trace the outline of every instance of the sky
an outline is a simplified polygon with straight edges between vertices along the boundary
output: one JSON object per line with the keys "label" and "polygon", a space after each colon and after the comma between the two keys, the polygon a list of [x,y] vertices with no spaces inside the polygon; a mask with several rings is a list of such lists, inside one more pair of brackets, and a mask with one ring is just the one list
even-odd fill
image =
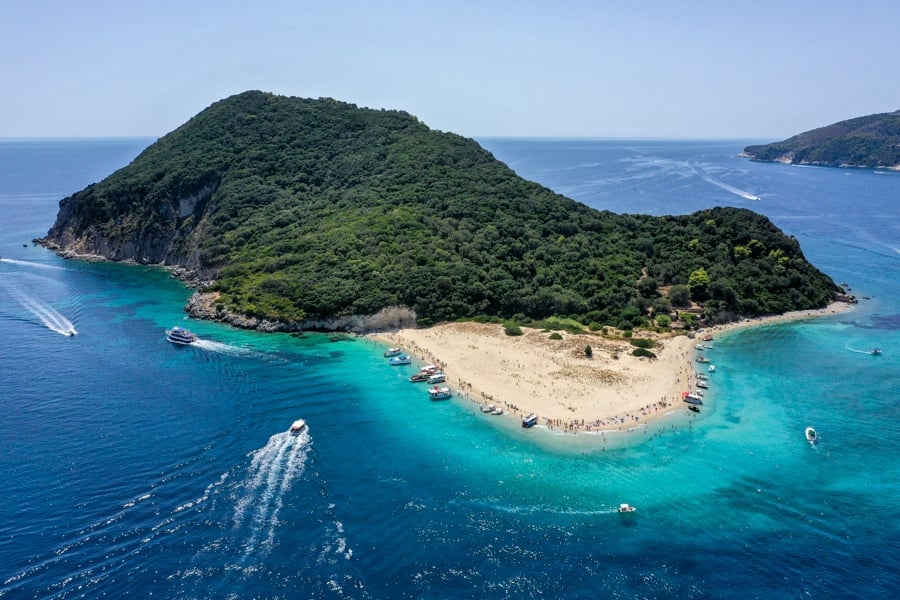
{"label": "sky", "polygon": [[304,0],[258,1],[0,0],[0,137],[162,137],[217,100],[251,89],[302,97],[329,97],[367,107],[406,110],[434,129],[475,137],[713,138],[777,140],[843,119],[900,109],[900,1],[691,1],[482,1]]}

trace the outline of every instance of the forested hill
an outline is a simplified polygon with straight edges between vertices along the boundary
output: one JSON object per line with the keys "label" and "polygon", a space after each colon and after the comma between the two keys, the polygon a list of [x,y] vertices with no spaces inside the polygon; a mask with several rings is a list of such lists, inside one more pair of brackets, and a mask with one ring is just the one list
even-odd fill
{"label": "forested hill", "polygon": [[736,209],[714,209],[676,218],[623,215],[597,211],[523,179],[472,140],[432,130],[405,112],[363,109],[329,99],[306,100],[253,91],[217,102],[145,150],[132,164],[61,201],[57,220],[43,242],[64,252],[183,267],[195,275],[202,288],[217,294],[216,311],[295,325],[341,315],[367,315],[387,306],[410,306],[423,323],[465,317],[541,318],[553,315],[573,316],[583,322],[630,327],[694,301],[702,302],[708,315],[761,314],[825,306],[837,290],[832,280],[805,261],[798,243],[757,213]]}
{"label": "forested hill", "polygon": [[900,111],[851,119],[802,133],[783,141],[765,145],[748,146],[743,152],[754,160],[841,167],[839,166],[900,168]]}

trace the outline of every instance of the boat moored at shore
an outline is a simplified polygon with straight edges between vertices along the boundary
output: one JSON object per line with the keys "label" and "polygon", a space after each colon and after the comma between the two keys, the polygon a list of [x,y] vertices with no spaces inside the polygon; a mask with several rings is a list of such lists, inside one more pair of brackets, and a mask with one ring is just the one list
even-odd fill
{"label": "boat moored at shore", "polygon": [[400,354],[390,359],[389,364],[392,366],[407,365],[411,364],[411,356],[404,354]]}
{"label": "boat moored at shore", "polygon": [[431,400],[439,400],[448,399],[453,395],[449,387],[440,387],[436,385],[429,389],[429,396]]}
{"label": "boat moored at shore", "polygon": [[532,413],[522,418],[522,428],[530,428],[536,425],[538,421],[537,414]]}

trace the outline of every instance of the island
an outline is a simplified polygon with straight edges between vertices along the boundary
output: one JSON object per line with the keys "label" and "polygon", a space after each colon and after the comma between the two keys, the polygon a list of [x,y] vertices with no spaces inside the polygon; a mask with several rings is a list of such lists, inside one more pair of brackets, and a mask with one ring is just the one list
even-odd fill
{"label": "island", "polygon": [[361,332],[461,320],[494,320],[527,327],[558,316],[589,330],[683,329],[741,318],[826,307],[842,290],[805,259],[797,240],[783,233],[765,217],[745,209],[716,208],[680,216],[625,215],[596,210],[520,177],[473,140],[433,130],[405,111],[367,109],[330,99],[301,99],[251,90],[216,102],[147,148],[130,165],[62,200],[55,224],[39,242],[68,256],[164,265],[197,289],[187,308],[193,316],[269,331],[333,330]]}
{"label": "island", "polygon": [[743,154],[753,160],[793,164],[838,167],[861,167],[900,170],[900,110],[850,119],[802,133],[780,142],[770,144],[747,146]]}

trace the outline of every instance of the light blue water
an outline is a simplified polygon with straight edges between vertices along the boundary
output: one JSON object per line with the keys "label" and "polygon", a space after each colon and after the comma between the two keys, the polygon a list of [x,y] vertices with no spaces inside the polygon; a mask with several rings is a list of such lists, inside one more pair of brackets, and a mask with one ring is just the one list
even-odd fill
{"label": "light blue water", "polygon": [[[706,411],[614,439],[560,437],[482,415],[461,400],[433,404],[404,379],[412,367],[388,367],[377,344],[361,339],[333,342],[325,336],[262,335],[184,319],[181,307],[191,292],[156,268],[64,261],[28,242],[50,228],[59,199],[133,159],[149,140],[0,142],[0,462],[0,597],[341,597],[362,598],[529,597],[700,598],[895,597],[900,593],[898,455],[900,284],[900,175],[758,164],[736,158],[743,142],[625,142],[484,140],[485,146],[523,175],[595,207],[623,212],[678,213],[716,205],[745,206],[764,213],[800,241],[809,259],[865,299],[852,313],[810,322],[763,327],[722,337],[709,354],[717,366]],[[203,339],[197,347],[180,348],[166,342],[162,330],[175,324],[187,325]],[[286,428],[300,416],[309,422],[309,433],[291,438]],[[823,440],[813,449],[802,437],[804,426],[815,425]],[[613,513],[620,501],[639,507],[631,518]],[[877,345],[882,357],[862,353]],[[60,335],[71,323],[78,335]]]}

